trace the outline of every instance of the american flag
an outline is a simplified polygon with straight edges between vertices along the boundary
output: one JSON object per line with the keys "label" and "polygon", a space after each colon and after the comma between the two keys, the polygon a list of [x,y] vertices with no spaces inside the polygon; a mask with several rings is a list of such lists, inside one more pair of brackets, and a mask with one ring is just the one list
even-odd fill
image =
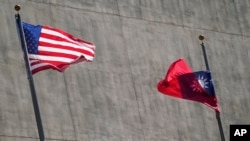
{"label": "american flag", "polygon": [[33,25],[22,22],[26,42],[31,71],[32,71],[32,75],[40,71],[50,69],[54,69],[61,72],[63,71],[72,64],[80,62],[90,62],[94,59],[95,49],[95,45],[93,44],[77,38],[70,34],[65,32],[60,29],[49,27],[50,26]]}

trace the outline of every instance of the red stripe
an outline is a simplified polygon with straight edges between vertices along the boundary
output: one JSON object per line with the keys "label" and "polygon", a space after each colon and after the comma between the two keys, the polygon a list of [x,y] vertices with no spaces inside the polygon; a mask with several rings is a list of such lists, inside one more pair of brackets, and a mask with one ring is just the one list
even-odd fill
{"label": "red stripe", "polygon": [[[34,74],[38,72],[43,70],[52,69],[62,72],[72,64],[84,61],[88,61],[84,58],[84,55],[86,55],[94,57],[95,53],[92,53],[94,52],[95,48],[94,44],[87,42],[83,40],[79,39],[68,33],[59,29],[54,28],[47,26],[43,26],[44,29],[46,29],[60,33],[67,37],[71,39],[73,41],[70,41],[61,37],[52,34],[42,33],[40,34],[40,38],[41,37],[57,41],[62,42],[66,42],[71,43],[77,46],[79,46],[79,48],[72,47],[68,46],[66,46],[39,41],[38,46],[38,55],[52,56],[59,57],[63,57],[75,60],[71,63],[67,63],[58,61],[38,60],[30,64],[32,66],[38,65],[42,63],[47,63],[47,65],[41,66],[32,70],[32,74]],[[82,54],[83,55],[76,55],[69,53],[53,52],[49,51],[45,51],[39,50],[39,46],[50,47],[50,48],[61,49],[78,52]],[[90,50],[85,50],[90,48],[93,52],[88,51]],[[30,59],[30,61],[34,60],[35,59]],[[85,45],[86,47],[83,46]]]}
{"label": "red stripe", "polygon": [[77,45],[79,45],[79,43],[73,42],[61,37],[51,34],[43,33],[41,31],[40,37],[41,37],[54,40],[59,41],[63,41],[71,43]]}
{"label": "red stripe", "polygon": [[91,43],[77,38],[74,36],[60,29],[54,28],[47,26],[42,26],[42,28],[47,29],[58,32],[70,38],[75,41],[83,43],[88,44],[92,46],[93,46],[95,45]]}
{"label": "red stripe", "polygon": [[79,58],[79,56],[71,54],[62,53],[56,52],[41,51],[38,51],[39,56],[40,55],[51,56],[58,57],[62,57],[71,59],[75,59]]}
{"label": "red stripe", "polygon": [[[35,62],[30,63],[31,66],[33,66],[40,63],[40,60]],[[33,59],[28,59],[31,61]]]}
{"label": "red stripe", "polygon": [[50,69],[53,67],[49,65],[45,66],[42,66],[32,70],[32,74],[34,74],[40,71]]}
{"label": "red stripe", "polygon": [[69,67],[69,64],[60,65],[56,66],[56,67],[51,64],[47,64],[49,65],[42,66],[32,70],[32,74],[34,74],[40,71],[50,69],[56,70],[60,72],[62,72],[67,68]]}
{"label": "red stripe", "polygon": [[37,62],[31,63],[31,67],[32,66],[42,63],[46,63],[51,64],[55,66],[65,65],[69,65],[71,63],[68,63],[57,61],[41,60],[38,61],[40,62]]}
{"label": "red stripe", "polygon": [[[59,45],[57,44],[53,44],[45,42],[43,42],[39,41],[39,46],[51,47],[55,48],[62,49],[70,50],[82,53],[83,54],[89,55],[90,56],[94,56],[94,53],[91,52],[83,48],[77,48],[66,46]],[[39,48],[38,49],[39,51]]]}

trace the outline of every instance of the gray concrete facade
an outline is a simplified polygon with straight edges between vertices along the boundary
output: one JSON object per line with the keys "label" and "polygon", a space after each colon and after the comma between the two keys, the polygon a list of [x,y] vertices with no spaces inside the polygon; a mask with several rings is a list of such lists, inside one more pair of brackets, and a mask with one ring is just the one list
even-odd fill
{"label": "gray concrete facade", "polygon": [[185,58],[194,71],[204,70],[205,66],[198,36],[202,33],[205,37],[204,44],[205,44],[211,71],[215,82],[216,93],[222,110],[221,118],[226,140],[229,141],[229,124],[250,124],[249,104],[250,98],[250,7],[250,0],[0,0],[0,141],[38,141],[38,135],[31,97],[24,64],[22,51],[16,29],[14,5],[19,4],[22,8],[20,12],[23,21],[33,24],[48,25],[59,28],[96,45],[96,54],[93,62],[73,65],[63,73],[50,70],[40,72],[34,75],[34,79],[44,130],[46,141],[204,141],[220,141],[220,135],[214,111],[199,103],[185,100],[177,99],[160,94],[157,90],[156,85],[165,75],[167,69],[172,62],[181,57]]}

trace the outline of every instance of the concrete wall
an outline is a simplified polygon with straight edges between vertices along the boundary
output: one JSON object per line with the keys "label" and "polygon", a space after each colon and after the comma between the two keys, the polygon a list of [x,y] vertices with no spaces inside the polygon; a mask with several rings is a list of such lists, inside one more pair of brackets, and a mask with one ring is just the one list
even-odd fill
{"label": "concrete wall", "polygon": [[199,103],[172,98],[159,93],[156,88],[157,82],[163,78],[170,64],[179,57],[184,57],[195,71],[205,69],[204,61],[200,47],[198,37],[201,34],[205,35],[205,42],[210,66],[215,82],[216,92],[222,109],[221,118],[226,139],[229,140],[229,124],[249,124],[250,114],[249,94],[250,88],[250,55],[250,4],[249,0],[130,0],[0,0],[0,113],[0,141],[38,141],[37,129],[20,43],[17,35],[13,8],[16,3],[22,6],[20,13],[24,22],[35,24],[44,24],[59,28],[88,41],[96,44],[96,57],[92,63],[78,64],[72,66],[63,73],[50,70],[41,72],[34,75],[34,79],[43,123],[46,141],[193,141],[200,141],[204,140],[219,141],[220,135],[214,111]]}

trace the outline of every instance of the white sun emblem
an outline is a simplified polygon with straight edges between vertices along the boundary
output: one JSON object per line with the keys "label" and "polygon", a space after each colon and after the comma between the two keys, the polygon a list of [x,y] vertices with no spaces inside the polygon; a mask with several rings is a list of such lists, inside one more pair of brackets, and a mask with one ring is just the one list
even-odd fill
{"label": "white sun emblem", "polygon": [[208,88],[208,86],[209,82],[208,82],[207,78],[203,77],[205,76],[200,75],[198,78],[198,81],[202,88],[204,89]]}
{"label": "white sun emblem", "polygon": [[208,86],[209,83],[207,78],[201,75],[199,75],[197,79],[198,79],[198,84],[197,81],[193,81],[193,84],[191,86],[193,89],[193,91],[200,92],[204,91],[201,89],[205,89],[209,87]]}

